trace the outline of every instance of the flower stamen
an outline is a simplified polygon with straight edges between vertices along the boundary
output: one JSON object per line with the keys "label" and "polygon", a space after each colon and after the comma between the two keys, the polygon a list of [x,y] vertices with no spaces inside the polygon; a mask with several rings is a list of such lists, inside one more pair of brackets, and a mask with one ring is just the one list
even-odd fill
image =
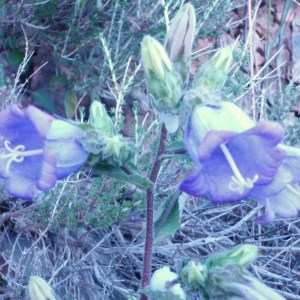
{"label": "flower stamen", "polygon": [[234,176],[231,177],[231,180],[229,184],[229,189],[233,191],[236,191],[241,194],[244,192],[245,188],[253,188],[255,182],[258,180],[259,177],[256,173],[251,180],[251,178],[244,178],[240,172],[235,162],[225,144],[221,144],[220,147],[224,155],[227,160],[232,171],[234,175]]}
{"label": "flower stamen", "polygon": [[295,194],[295,195],[300,196],[300,192],[295,188],[291,185],[289,184],[287,184],[286,187],[288,190]]}
{"label": "flower stamen", "polygon": [[8,159],[6,166],[6,172],[8,175],[10,171],[10,167],[13,161],[19,163],[23,161],[25,157],[39,155],[43,154],[43,149],[40,149],[25,151],[25,146],[23,145],[17,145],[16,147],[12,148],[10,145],[10,141],[6,140],[4,142],[4,146],[7,151],[0,154],[0,159]]}

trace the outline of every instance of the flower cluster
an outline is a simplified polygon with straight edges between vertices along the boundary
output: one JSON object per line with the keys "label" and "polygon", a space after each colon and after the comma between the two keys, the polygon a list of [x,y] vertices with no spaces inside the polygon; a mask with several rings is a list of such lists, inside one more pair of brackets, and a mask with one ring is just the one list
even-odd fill
{"label": "flower cluster", "polygon": [[197,167],[189,173],[180,185],[180,189],[196,197],[208,196],[214,203],[220,203],[238,201],[247,198],[253,199],[265,206],[265,214],[256,220],[261,223],[271,223],[275,216],[286,217],[292,217],[297,215],[300,209],[300,188],[298,187],[300,166],[300,150],[292,147],[288,147],[281,144],[285,131],[279,123],[267,121],[261,121],[256,124],[240,109],[231,102],[220,102],[219,106],[203,105],[196,106],[190,118],[185,138],[186,146]]}
{"label": "flower cluster", "polygon": [[89,153],[93,154],[93,165],[100,161],[101,163],[113,165],[121,165],[125,163],[132,155],[132,146],[130,142],[122,135],[116,132],[114,125],[104,106],[101,102],[97,101],[92,101],[90,108],[90,114],[89,118],[88,123],[84,125],[86,136],[80,140],[84,147]]}
{"label": "flower cluster", "polygon": [[68,176],[82,166],[88,157],[88,152],[84,150],[79,141],[86,133],[75,125],[63,120],[59,120],[31,105],[20,107],[17,105],[13,105],[8,108],[0,112],[0,177],[7,179],[6,188],[9,194],[27,200],[31,200],[37,191],[44,191],[53,187],[58,179],[62,179]]}
{"label": "flower cluster", "polygon": [[172,133],[178,129],[179,125],[179,116],[182,109],[181,99],[182,93],[181,88],[183,83],[187,80],[189,73],[189,62],[192,50],[192,46],[194,39],[196,20],[194,7],[190,4],[185,4],[179,11],[171,22],[164,46],[151,36],[145,36],[141,44],[141,53],[143,66],[147,83],[147,89],[150,96],[151,94],[151,104],[158,114],[161,120],[165,125],[168,131]]}

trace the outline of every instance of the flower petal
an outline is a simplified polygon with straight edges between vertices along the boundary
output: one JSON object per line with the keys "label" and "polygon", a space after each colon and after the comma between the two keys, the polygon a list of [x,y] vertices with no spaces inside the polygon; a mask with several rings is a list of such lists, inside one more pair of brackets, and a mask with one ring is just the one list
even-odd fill
{"label": "flower petal", "polygon": [[52,124],[46,138],[45,145],[45,149],[56,159],[57,177],[59,180],[69,175],[80,168],[86,160],[88,156],[88,152],[86,152],[82,146],[77,140],[81,138],[85,135],[85,132],[78,127],[70,123],[60,120],[55,120]]}
{"label": "flower petal", "polygon": [[[214,176],[203,172],[203,168],[199,167],[191,171],[182,182],[179,187],[179,189],[193,196],[198,197],[209,196],[213,203],[232,202],[241,200],[246,197],[249,193],[249,189],[245,189],[243,193],[238,193],[230,189],[229,190],[230,176],[229,178],[225,176],[217,178]],[[221,167],[218,171],[227,171],[222,168],[225,165],[221,165]]]}
{"label": "flower petal", "polygon": [[256,221],[259,223],[271,223],[276,216],[285,217],[293,217],[297,216],[300,209],[300,190],[297,184],[292,183],[293,179],[292,175],[287,168],[282,165],[278,171],[275,178],[271,183],[267,185],[255,186],[251,192],[250,198],[260,203],[265,206],[265,214],[259,217]]}
{"label": "flower petal", "polygon": [[56,158],[51,155],[45,151],[44,150],[43,158],[43,162],[41,168],[41,173],[37,184],[37,188],[40,190],[47,190],[55,186],[57,179]]}
{"label": "flower petal", "polygon": [[35,184],[35,180],[30,179],[32,178],[27,178],[21,175],[21,176],[17,175],[13,175],[7,182],[6,187],[8,193],[13,196],[21,198],[24,200],[31,200],[36,192],[37,190]]}
{"label": "flower petal", "polygon": [[47,113],[42,111],[36,107],[31,105],[30,105],[23,109],[23,110],[25,118],[29,118],[27,119],[31,121],[29,122],[34,126],[40,137],[45,138],[50,127],[52,123],[55,119],[50,115]]}
{"label": "flower petal", "polygon": [[233,103],[222,101],[219,106],[203,105],[199,105],[195,107],[190,118],[187,130],[185,137],[185,141],[186,147],[193,160],[197,163],[197,150],[199,146],[203,141],[207,133],[212,130],[221,131],[228,131],[238,133],[249,129],[254,126],[254,122],[250,119],[248,115],[237,106]]}

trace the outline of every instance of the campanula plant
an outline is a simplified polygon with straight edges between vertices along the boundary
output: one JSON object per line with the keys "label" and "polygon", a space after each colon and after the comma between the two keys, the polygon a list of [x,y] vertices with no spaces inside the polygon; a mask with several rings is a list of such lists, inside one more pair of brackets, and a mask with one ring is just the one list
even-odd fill
{"label": "campanula plant", "polygon": [[52,116],[31,105],[26,105],[22,107],[15,104],[0,112],[0,176],[6,179],[6,189],[9,194],[27,200],[32,199],[37,191],[45,191],[55,186],[57,179],[62,179],[68,176],[82,166],[88,157],[88,153],[78,141],[86,134],[80,128],[66,121],[56,119]]}

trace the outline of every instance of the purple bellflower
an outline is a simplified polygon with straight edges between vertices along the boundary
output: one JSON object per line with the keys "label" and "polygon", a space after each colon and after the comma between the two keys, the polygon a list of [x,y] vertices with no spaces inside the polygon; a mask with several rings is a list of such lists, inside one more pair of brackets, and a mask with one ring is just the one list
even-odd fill
{"label": "purple bellflower", "polygon": [[286,156],[278,170],[274,179],[269,185],[263,186],[257,186],[253,189],[249,198],[254,200],[265,206],[265,213],[256,220],[259,223],[265,224],[270,223],[274,220],[275,216],[284,217],[296,217],[300,211],[300,189],[299,185],[300,179],[299,180],[300,168],[300,149],[280,144],[278,147],[286,152]]}
{"label": "purple bellflower", "polygon": [[[262,121],[255,124],[243,111],[233,104],[228,102],[221,102],[219,106],[197,106],[192,113],[188,126],[185,139],[186,146],[197,167],[188,174],[179,187],[184,192],[197,197],[208,196],[213,203],[218,203],[238,201],[248,197],[261,203],[266,206],[266,214],[260,221],[267,222],[277,215],[284,215],[283,211],[276,207],[280,201],[285,201],[282,197],[294,195],[298,191],[293,183],[294,173],[298,173],[296,169],[290,170],[291,162],[296,159],[294,154],[289,156],[285,148],[278,146],[283,137],[284,131],[281,125],[275,122]],[[294,208],[293,200],[289,200],[291,211],[283,216],[294,215],[297,208]],[[286,183],[291,183],[289,189]],[[289,181],[285,178],[288,173]]]}
{"label": "purple bellflower", "polygon": [[81,167],[88,157],[88,154],[77,140],[86,134],[78,127],[65,121],[59,120],[31,105],[21,108],[17,105],[13,105],[0,112],[0,177],[7,179],[6,188],[9,194],[26,200],[30,200],[38,190],[43,191],[51,188],[55,185],[57,180],[64,178]]}

